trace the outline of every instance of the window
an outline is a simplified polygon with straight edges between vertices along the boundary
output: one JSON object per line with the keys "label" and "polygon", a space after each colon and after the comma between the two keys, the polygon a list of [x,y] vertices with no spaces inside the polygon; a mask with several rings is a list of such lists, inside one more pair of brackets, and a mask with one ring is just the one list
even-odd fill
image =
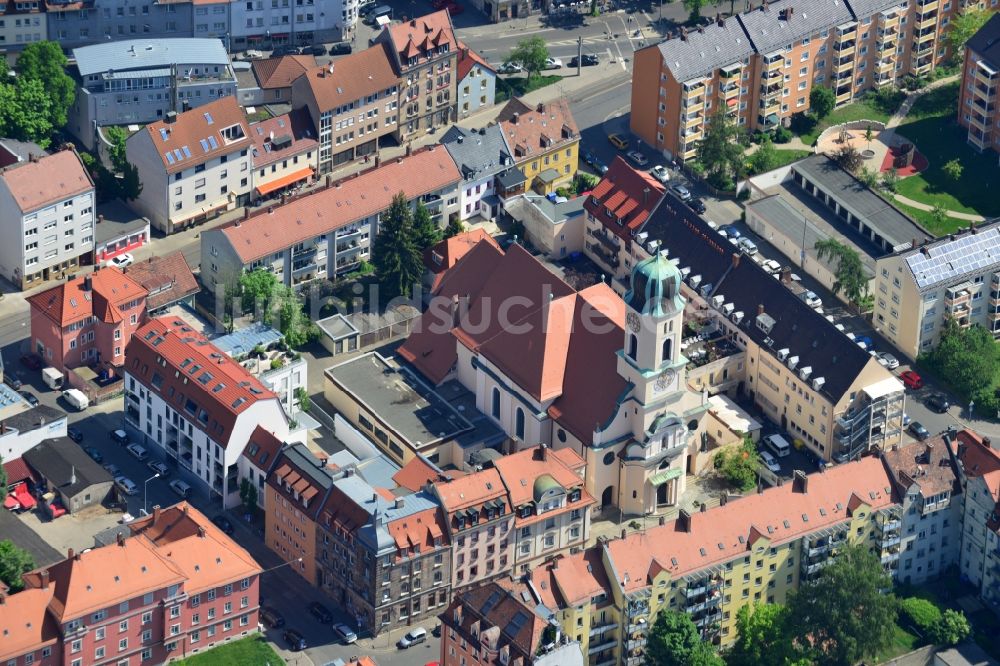
{"label": "window", "polygon": [[498,388],[494,387],[492,393],[492,406],[491,413],[494,418],[499,419],[500,417],[500,392]]}
{"label": "window", "polygon": [[635,335],[630,333],[629,336],[629,344],[628,357],[633,360],[636,360],[637,352],[637,338]]}
{"label": "window", "polygon": [[525,418],[523,408],[517,407],[515,414],[515,436],[519,439],[523,440],[525,436]]}

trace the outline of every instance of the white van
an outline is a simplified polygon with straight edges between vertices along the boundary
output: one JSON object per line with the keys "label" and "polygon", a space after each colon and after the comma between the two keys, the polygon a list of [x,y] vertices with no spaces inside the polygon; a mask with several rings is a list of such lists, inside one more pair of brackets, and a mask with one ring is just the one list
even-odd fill
{"label": "white van", "polygon": [[78,389],[72,388],[63,391],[62,395],[67,402],[81,412],[89,406],[89,401],[88,396]]}
{"label": "white van", "polygon": [[397,643],[398,648],[402,649],[406,649],[415,645],[425,642],[427,637],[427,630],[421,627],[417,627],[407,632]]}
{"label": "white van", "polygon": [[791,446],[781,435],[775,434],[767,436],[764,440],[765,445],[769,448],[779,457],[784,457],[790,454]]}
{"label": "white van", "polygon": [[55,368],[51,367],[45,367],[42,371],[43,382],[50,388],[54,390],[60,389],[63,383],[63,374]]}
{"label": "white van", "polygon": [[179,479],[175,479],[169,483],[170,488],[181,497],[185,499],[189,498],[191,494],[191,486],[185,482]]}

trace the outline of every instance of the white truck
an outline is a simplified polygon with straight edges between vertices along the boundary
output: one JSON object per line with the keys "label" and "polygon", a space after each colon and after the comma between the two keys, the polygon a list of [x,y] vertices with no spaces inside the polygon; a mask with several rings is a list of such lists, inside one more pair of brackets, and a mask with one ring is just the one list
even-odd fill
{"label": "white truck", "polygon": [[78,389],[71,388],[64,391],[62,394],[67,402],[79,411],[86,409],[89,405],[89,400],[86,394]]}
{"label": "white truck", "polygon": [[43,380],[48,387],[54,390],[60,389],[63,383],[63,374],[55,368],[51,367],[45,367],[42,371]]}

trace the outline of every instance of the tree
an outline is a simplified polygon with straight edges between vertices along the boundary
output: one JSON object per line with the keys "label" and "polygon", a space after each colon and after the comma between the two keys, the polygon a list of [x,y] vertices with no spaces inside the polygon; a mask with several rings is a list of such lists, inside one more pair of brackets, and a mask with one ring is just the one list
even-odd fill
{"label": "tree", "polygon": [[441,231],[432,218],[429,212],[422,202],[418,202],[415,210],[413,214],[413,227],[414,239],[417,249],[421,251],[426,249],[434,245],[441,240],[442,236]]}
{"label": "tree", "polygon": [[882,176],[882,186],[887,190],[891,192],[895,192],[897,188],[900,179],[898,171],[895,167],[893,167]]}
{"label": "tree", "polygon": [[760,457],[752,440],[747,437],[740,446],[724,449],[717,454],[714,460],[715,466],[727,481],[741,490],[746,491],[753,489],[757,484],[757,476],[760,465]]}
{"label": "tree", "polygon": [[245,313],[259,304],[264,310],[263,320],[266,322],[270,321],[270,306],[279,284],[277,276],[270,271],[260,268],[241,274],[239,281],[239,288],[242,300],[242,308]]}
{"label": "tree", "polygon": [[811,111],[818,119],[822,119],[829,115],[833,110],[836,104],[836,98],[832,89],[825,87],[813,87],[809,97]]}
{"label": "tree", "polygon": [[857,172],[862,165],[863,160],[858,150],[851,145],[843,145],[834,156],[834,159],[841,168],[852,173]]}
{"label": "tree", "polygon": [[689,12],[689,21],[693,23],[697,22],[701,17],[701,9],[708,4],[708,0],[683,0],[683,5]]}
{"label": "tree", "polygon": [[918,357],[918,363],[925,365],[946,381],[949,385],[963,400],[967,401],[986,391],[991,391],[994,386],[994,379],[1000,372],[1000,352],[989,331],[977,324],[963,330],[953,319],[947,319],[939,344],[934,349]]}
{"label": "tree", "polygon": [[866,274],[858,252],[835,238],[831,237],[816,242],[814,247],[820,260],[827,260],[831,263],[836,263],[835,280],[832,286],[835,294],[843,292],[849,302],[859,304],[861,300],[868,292],[868,278]]}
{"label": "tree", "polygon": [[122,170],[123,175],[119,183],[119,193],[120,197],[131,201],[137,199],[140,195],[144,186],[140,181],[137,167],[127,162],[122,165]]}
{"label": "tree", "polygon": [[786,607],[776,604],[743,605],[738,611],[736,625],[737,639],[726,656],[727,666],[758,666],[762,664],[772,664],[776,666],[790,666],[800,662],[809,663],[796,653],[791,641],[787,636],[788,615]]}
{"label": "tree", "polygon": [[868,125],[865,130],[864,137],[866,141],[868,149],[870,149],[870,145],[874,138],[874,134],[872,126]]}
{"label": "tree", "polygon": [[950,609],[946,609],[940,621],[934,628],[930,636],[935,644],[954,645],[963,641],[971,634],[971,628],[969,622],[963,612]]}
{"label": "tree", "polygon": [[724,663],[709,644],[703,642],[697,628],[687,613],[664,609],[660,611],[648,637],[646,652],[646,662],[648,666],[724,666]]}
{"label": "tree", "polygon": [[879,558],[862,546],[850,546],[841,552],[831,564],[824,568],[818,579],[804,584],[789,596],[788,605],[789,634],[796,645],[807,651],[810,662],[822,665],[848,666],[877,653],[892,643],[899,604],[892,592],[883,593],[893,587],[891,577],[884,569]]}
{"label": "tree", "polygon": [[305,387],[299,387],[295,388],[295,398],[298,402],[300,410],[307,413],[311,407],[311,399],[309,394]]}
{"label": "tree", "polygon": [[286,344],[291,348],[298,348],[306,344],[318,334],[315,326],[310,320],[303,309],[303,304],[298,295],[293,289],[284,285],[278,285],[273,292],[274,309],[277,316],[278,329],[284,337]]}
{"label": "tree", "polygon": [[936,226],[940,227],[946,225],[948,218],[948,210],[936,203],[929,213],[930,216]]}
{"label": "tree", "polygon": [[11,540],[5,539],[0,542],[0,581],[7,585],[11,592],[17,592],[25,588],[21,575],[35,568],[35,564],[31,554],[15,545]]}
{"label": "tree", "polygon": [[735,187],[735,182],[746,174],[746,163],[743,147],[739,141],[742,131],[727,115],[724,109],[719,109],[713,116],[698,147],[698,159],[705,169],[708,182],[719,189],[730,190]]}
{"label": "tree", "polygon": [[7,475],[6,470],[2,467],[3,459],[0,455],[0,501],[5,500],[7,495]]}
{"label": "tree", "polygon": [[958,159],[953,159],[942,165],[942,172],[952,181],[957,181],[962,177],[963,171],[963,167]]}
{"label": "tree", "polygon": [[544,39],[540,37],[532,37],[520,40],[505,60],[503,64],[517,64],[525,70],[529,79],[543,70],[550,55]]}
{"label": "tree", "polygon": [[942,614],[939,608],[931,601],[918,597],[908,597],[900,601],[900,614],[924,637],[929,637],[934,628],[942,621]]}
{"label": "tree", "polygon": [[248,479],[244,477],[240,483],[240,497],[244,507],[247,512],[253,512],[257,507],[258,492],[255,485]]}
{"label": "tree", "polygon": [[51,119],[51,102],[43,86],[39,81],[30,79],[19,79],[13,84],[0,83],[0,134],[20,140],[33,142],[46,149],[51,141],[53,126]]}
{"label": "tree", "polygon": [[46,109],[49,122],[53,128],[62,128],[67,122],[67,114],[75,99],[76,89],[74,80],[66,73],[67,59],[58,43],[51,41],[30,42],[21,52],[15,66],[19,79],[27,81],[36,81],[40,83],[49,102]]}
{"label": "tree", "polygon": [[963,62],[965,45],[970,38],[984,26],[991,16],[993,12],[976,8],[970,8],[954,16],[951,20],[947,34],[947,38],[951,51],[952,61],[958,63]]}
{"label": "tree", "polygon": [[421,255],[414,241],[412,216],[404,194],[400,192],[393,199],[389,207],[381,217],[380,228],[373,247],[373,262],[384,293],[384,303],[400,295],[409,295],[414,284],[420,283],[423,271]]}
{"label": "tree", "polygon": [[128,137],[127,131],[122,126],[109,126],[103,129],[105,137],[109,143],[109,154],[113,168],[117,171],[121,171],[127,162],[126,153],[126,141]]}
{"label": "tree", "polygon": [[770,171],[777,167],[778,163],[778,156],[773,144],[769,138],[765,137],[760,144],[755,152],[749,157],[749,172],[752,174],[758,174]]}
{"label": "tree", "polygon": [[449,223],[444,232],[444,238],[451,238],[465,231],[464,226],[457,214],[453,214],[450,218]]}
{"label": "tree", "polygon": [[873,189],[877,186],[879,181],[878,174],[872,169],[863,166],[857,175],[858,179],[868,188]]}

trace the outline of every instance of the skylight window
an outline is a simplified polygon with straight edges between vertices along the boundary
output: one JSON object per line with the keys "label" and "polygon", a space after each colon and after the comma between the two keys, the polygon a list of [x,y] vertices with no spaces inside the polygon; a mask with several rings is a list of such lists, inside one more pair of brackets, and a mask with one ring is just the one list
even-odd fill
{"label": "skylight window", "polygon": [[164,155],[167,161],[171,165],[175,163],[175,160],[171,152],[167,151]]}
{"label": "skylight window", "polygon": [[186,158],[191,158],[191,153],[189,147],[186,145],[182,147],[183,152]]}
{"label": "skylight window", "polygon": [[163,141],[167,141],[169,136],[169,134],[166,128],[160,128],[159,133],[160,131],[161,138]]}
{"label": "skylight window", "polygon": [[208,152],[209,149],[207,140],[201,138],[200,143],[201,147],[204,152]]}
{"label": "skylight window", "polygon": [[208,136],[208,141],[212,149],[214,150],[218,148],[218,144],[214,136]]}
{"label": "skylight window", "polygon": [[210,113],[206,112],[203,114],[207,123],[207,124],[211,125],[215,122],[214,121]]}
{"label": "skylight window", "polygon": [[179,149],[175,149],[174,148],[173,153],[174,156],[177,161],[181,161],[183,159],[183,155]]}

